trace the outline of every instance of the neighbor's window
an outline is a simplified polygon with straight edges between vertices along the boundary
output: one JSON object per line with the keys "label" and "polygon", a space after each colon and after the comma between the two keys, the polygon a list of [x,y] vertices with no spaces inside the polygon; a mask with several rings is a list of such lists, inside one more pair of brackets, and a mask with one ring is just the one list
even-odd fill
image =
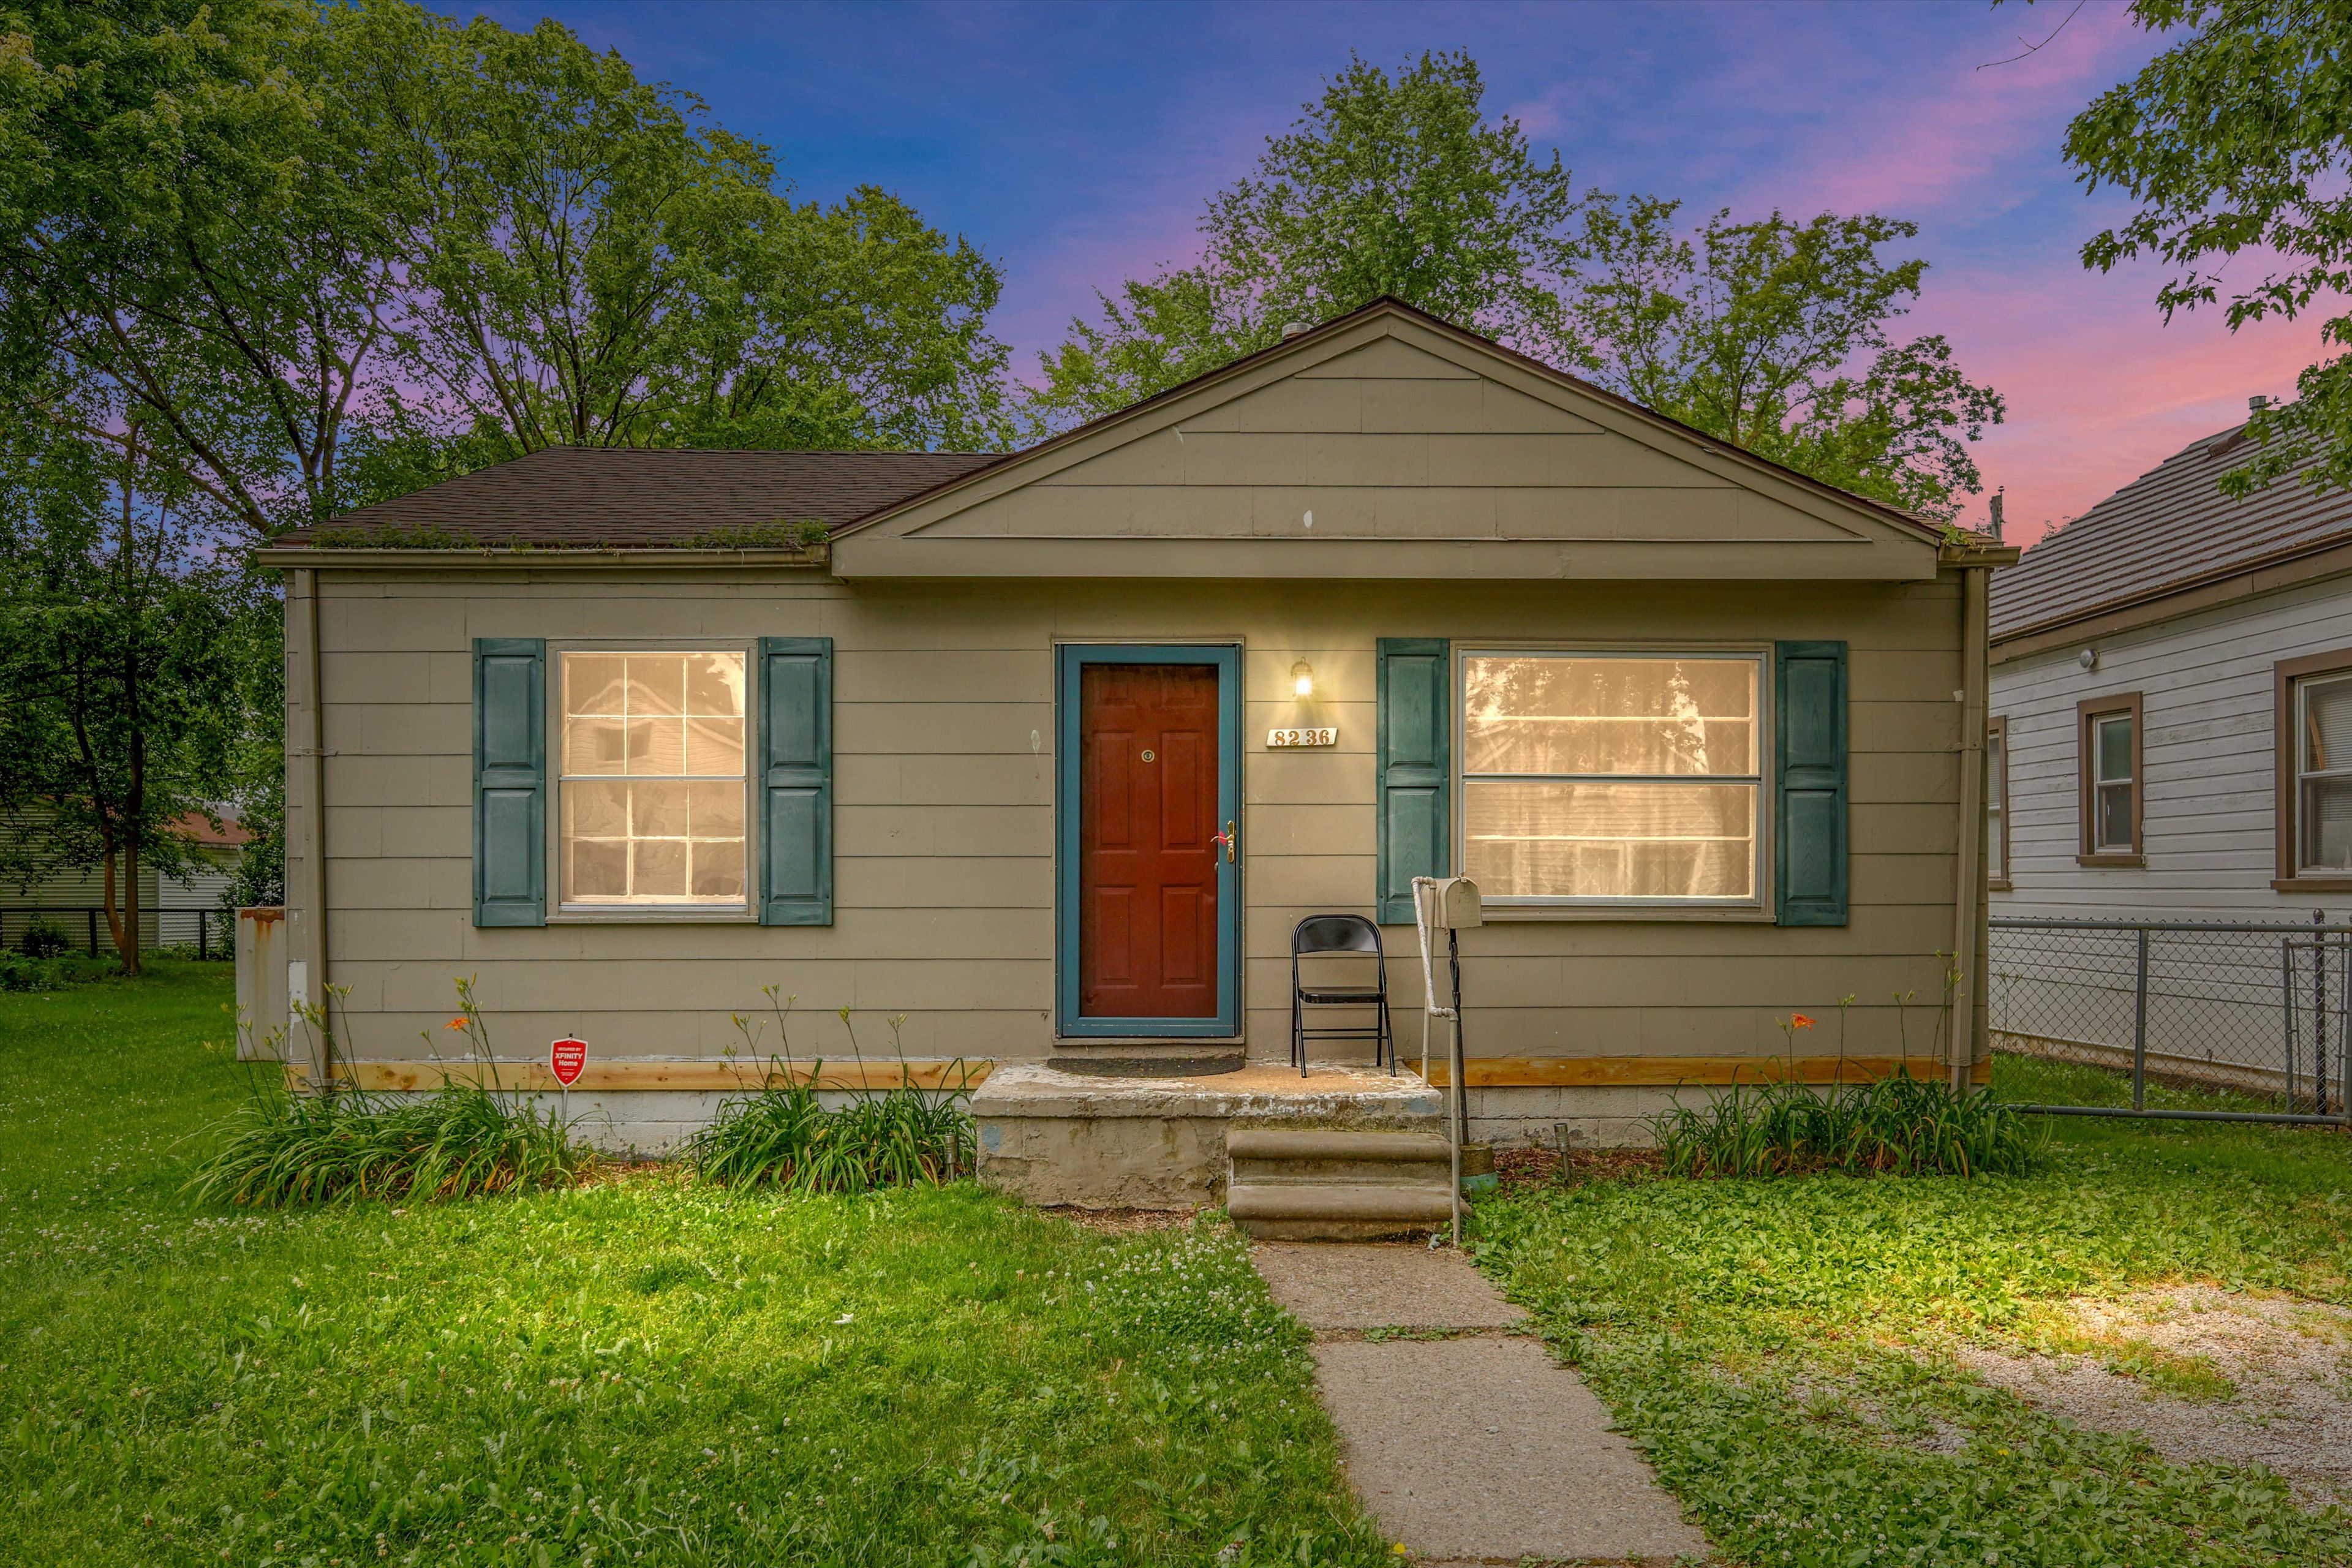
{"label": "neighbor's window", "polygon": [[2297,743],[2295,827],[2296,870],[2315,872],[2352,872],[2352,672],[2322,679],[2297,679],[2294,684]]}
{"label": "neighbor's window", "polygon": [[2008,786],[2006,720],[1996,717],[1990,721],[1986,740],[1986,772],[1985,795],[1987,819],[1986,851],[1988,879],[1997,885],[2008,881],[2008,835],[2006,815]]}
{"label": "neighbor's window", "polygon": [[2080,707],[2082,794],[2082,858],[2094,863],[2108,858],[2140,855],[2141,803],[2141,710],[2137,693],[2086,701]]}
{"label": "neighbor's window", "polygon": [[1465,654],[1462,664],[1464,869],[1489,900],[1750,902],[1759,897],[1761,659],[1753,656],[1494,652]]}
{"label": "neighbor's window", "polygon": [[746,656],[730,651],[565,652],[562,657],[560,876],[562,903],[573,906],[745,906],[747,887],[745,739]]}

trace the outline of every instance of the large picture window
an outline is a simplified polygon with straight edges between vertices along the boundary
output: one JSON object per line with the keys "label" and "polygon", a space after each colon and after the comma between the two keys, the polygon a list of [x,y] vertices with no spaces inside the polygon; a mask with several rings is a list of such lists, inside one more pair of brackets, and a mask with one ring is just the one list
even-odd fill
{"label": "large picture window", "polygon": [[1749,903],[1759,900],[1762,659],[1752,655],[1473,651],[1461,663],[1463,869],[1491,900],[1528,902]]}
{"label": "large picture window", "polygon": [[562,903],[572,908],[670,906],[747,908],[746,653],[737,648],[713,651],[568,651],[561,654],[558,858]]}

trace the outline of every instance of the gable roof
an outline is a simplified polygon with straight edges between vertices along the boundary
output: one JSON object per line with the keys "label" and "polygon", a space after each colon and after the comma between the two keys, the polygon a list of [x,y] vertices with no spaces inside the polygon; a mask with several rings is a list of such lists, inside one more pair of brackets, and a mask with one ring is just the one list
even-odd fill
{"label": "gable roof", "polygon": [[2242,499],[2223,494],[2218,480],[2250,456],[2239,425],[2192,443],[2024,551],[2018,563],[1993,575],[1990,602],[1991,633],[1995,642],[2026,637],[2161,599],[2256,569],[2352,542],[2352,494],[2316,492],[2296,471]]}
{"label": "gable roof", "polygon": [[1937,572],[1940,531],[1907,513],[1812,480],[1392,299],[1382,299],[1204,375],[882,510],[837,531],[832,563],[841,576],[1639,577],[1925,579]]}
{"label": "gable roof", "polygon": [[557,447],[544,449],[340,516],[325,525],[297,530],[272,542],[274,545],[307,545],[338,531],[455,536],[479,544],[614,548],[675,546],[726,531],[811,521],[835,528],[994,462],[999,455],[894,451],[803,451]]}
{"label": "gable roof", "polygon": [[[388,559],[465,546],[604,551],[762,548],[787,541],[746,537],[751,531],[816,522],[835,535],[835,569],[884,558],[878,542],[956,532],[943,520],[1032,484],[1083,489],[1069,470],[1172,427],[1178,442],[1223,418],[1235,437],[1266,423],[1263,399],[1285,378],[1384,385],[1425,391],[1437,381],[1476,384],[1489,409],[1464,415],[1465,384],[1428,395],[1434,424],[1285,422],[1265,426],[1293,437],[1292,461],[1255,455],[1255,475],[1216,496],[1179,476],[1154,518],[1093,519],[1097,532],[1188,548],[1177,574],[1294,575],[1264,550],[1208,564],[1197,552],[1201,513],[1223,506],[1227,526],[1244,490],[1271,513],[1312,519],[1318,498],[1343,491],[1318,540],[1389,545],[1388,558],[1343,575],[1921,577],[1934,574],[1938,530],[1902,510],[1810,479],[1394,299],[1385,297],[1199,377],[1018,452],[1007,454],[551,447],[282,535],[262,552],[372,544]],[[1114,564],[1098,552],[1020,564],[1013,552],[953,548],[884,564],[884,574],[1158,574],[1168,568],[1128,550]],[[1483,433],[1516,448],[1483,480],[1461,480],[1481,455],[1461,437]],[[1399,474],[1415,441],[1446,448],[1428,465],[1456,476],[1435,482]],[[1488,513],[1461,527],[1464,509],[1423,504],[1449,484],[1452,495],[1491,493]],[[1074,510],[1084,497],[1034,497],[1033,511]],[[1324,440],[1320,462],[1297,460],[1297,441]],[[1858,546],[1800,560],[1783,546]],[[1127,485],[1155,459],[1129,456]],[[1351,511],[1343,492],[1386,499]]]}

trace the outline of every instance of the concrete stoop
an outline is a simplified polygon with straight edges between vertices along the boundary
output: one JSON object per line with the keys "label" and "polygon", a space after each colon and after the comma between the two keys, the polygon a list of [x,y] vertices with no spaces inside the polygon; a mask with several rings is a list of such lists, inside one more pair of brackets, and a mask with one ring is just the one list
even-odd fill
{"label": "concrete stoop", "polygon": [[[981,1179],[1034,1204],[1093,1208],[1187,1209],[1228,1199],[1231,1137],[1247,1133],[1435,1135],[1442,1148],[1444,1099],[1416,1074],[1317,1063],[1307,1075],[1272,1063],[1194,1078],[1146,1078],[1074,1072],[1040,1063],[1001,1065],[971,1098],[978,1131]],[[1289,1178],[1314,1172],[1326,1190],[1349,1191],[1360,1184],[1346,1174],[1391,1163],[1385,1144],[1370,1162],[1286,1160],[1286,1184],[1318,1185]],[[1385,1208],[1360,1219],[1396,1229]]]}
{"label": "concrete stoop", "polygon": [[1227,1135],[1226,1212],[1239,1230],[1261,1240],[1363,1240],[1427,1230],[1448,1222],[1452,1214],[1450,1151],[1443,1133],[1414,1131],[1332,1130],[1253,1126],[1234,1128]]}

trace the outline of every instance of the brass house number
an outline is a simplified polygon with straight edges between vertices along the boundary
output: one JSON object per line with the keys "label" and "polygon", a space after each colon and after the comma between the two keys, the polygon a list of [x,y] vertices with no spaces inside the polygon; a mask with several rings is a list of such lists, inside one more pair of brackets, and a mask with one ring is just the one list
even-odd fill
{"label": "brass house number", "polygon": [[1336,746],[1338,731],[1336,727],[1315,727],[1311,728],[1278,728],[1268,731],[1267,745],[1271,748]]}

